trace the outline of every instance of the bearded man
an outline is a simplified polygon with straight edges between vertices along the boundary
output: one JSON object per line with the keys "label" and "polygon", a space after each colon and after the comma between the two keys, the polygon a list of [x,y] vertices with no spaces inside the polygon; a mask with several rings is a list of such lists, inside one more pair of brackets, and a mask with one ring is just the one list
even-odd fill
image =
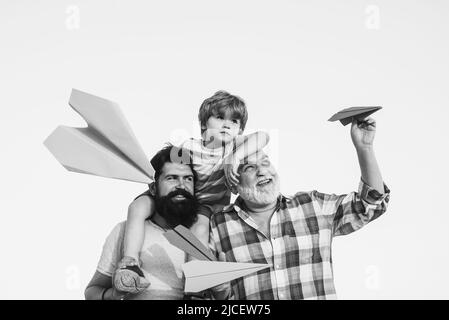
{"label": "bearded man", "polygon": [[[181,266],[188,258],[184,252],[170,244],[162,233],[180,224],[188,228],[196,221],[197,213],[197,200],[194,194],[194,184],[195,176],[190,164],[185,164],[178,162],[172,162],[171,155],[182,153],[183,150],[172,146],[168,146],[161,150],[152,158],[151,163],[155,171],[155,183],[150,185],[149,191],[155,200],[155,214],[145,223],[145,238],[140,255],[141,269],[135,268],[135,272],[141,273],[137,283],[132,283],[140,292],[132,294],[117,290],[117,286],[113,280],[113,276],[123,256],[123,243],[125,227],[125,222],[120,223],[115,227],[106,240],[96,272],[85,290],[85,297],[89,300],[115,300],[124,299],[179,300],[184,298],[184,281]],[[147,197],[140,197],[141,202],[149,201]],[[131,285],[122,282],[121,287]],[[127,266],[131,270],[133,266]]]}
{"label": "bearded man", "polygon": [[369,118],[362,121],[352,121],[351,135],[357,154],[361,171],[361,179],[358,191],[343,195],[327,194],[316,191],[299,192],[290,198],[279,193],[279,178],[276,171],[265,154],[261,152],[249,158],[238,167],[239,181],[233,188],[234,193],[238,192],[239,196],[233,204],[212,215],[211,224],[210,247],[221,261],[271,264],[271,267],[232,281],[230,285],[235,299],[269,300],[274,299],[286,300],[299,299],[331,299],[336,297],[333,279],[331,245],[333,237],[351,233],[377,218],[386,211],[390,191],[384,183],[374,155],[373,144],[376,122]]}

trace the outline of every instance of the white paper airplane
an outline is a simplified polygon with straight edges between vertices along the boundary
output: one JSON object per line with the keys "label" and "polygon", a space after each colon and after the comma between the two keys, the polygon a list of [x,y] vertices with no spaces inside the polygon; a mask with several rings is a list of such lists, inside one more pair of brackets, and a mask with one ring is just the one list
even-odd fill
{"label": "white paper airplane", "polygon": [[198,260],[191,261],[182,265],[186,281],[184,292],[198,292],[261,270],[272,266],[268,264],[242,263],[215,261],[217,260],[210,250],[203,245],[193,234],[189,229],[179,224],[177,227],[164,233],[164,235],[171,244],[179,248]]}
{"label": "white paper airplane", "polygon": [[269,264],[241,263],[214,261],[195,260],[184,264],[181,266],[183,270],[186,279],[184,291],[193,293],[201,291],[250,274],[269,267]]}
{"label": "white paper airplane", "polygon": [[114,102],[74,89],[72,89],[69,105],[82,116],[88,124],[88,128],[75,128],[64,126],[60,126],[45,140],[44,144],[55,157],[67,170],[71,171],[148,184],[153,181],[154,171],[118,105]]}
{"label": "white paper airplane", "polygon": [[338,112],[331,117],[328,121],[335,121],[339,120],[344,126],[352,122],[353,118],[354,118],[360,121],[365,118],[382,108],[381,106],[374,106],[370,107],[352,107],[346,108]]}

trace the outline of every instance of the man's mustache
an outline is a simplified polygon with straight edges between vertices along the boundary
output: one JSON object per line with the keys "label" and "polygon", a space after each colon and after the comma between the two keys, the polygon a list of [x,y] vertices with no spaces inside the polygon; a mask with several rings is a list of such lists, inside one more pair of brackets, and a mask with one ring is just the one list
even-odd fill
{"label": "man's mustache", "polygon": [[167,194],[164,198],[166,198],[170,199],[179,195],[184,197],[189,200],[193,200],[194,198],[194,196],[190,193],[183,189],[177,189]]}

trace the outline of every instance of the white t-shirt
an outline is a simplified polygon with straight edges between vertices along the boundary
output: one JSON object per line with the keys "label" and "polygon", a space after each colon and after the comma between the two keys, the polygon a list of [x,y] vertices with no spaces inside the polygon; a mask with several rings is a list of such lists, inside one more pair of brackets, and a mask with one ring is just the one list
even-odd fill
{"label": "white t-shirt", "polygon": [[[186,260],[186,256],[184,252],[170,244],[167,239],[163,236],[164,230],[152,222],[147,220],[145,224],[145,236],[143,245],[140,254],[140,258],[142,262],[141,269],[151,284],[145,291],[136,295],[129,296],[129,299],[143,300],[179,300],[183,298],[184,294],[184,280],[181,266]],[[125,221],[118,224],[106,239],[100,259],[97,267],[97,271],[107,276],[112,276],[116,269],[119,262],[123,256],[123,242],[126,222]]]}

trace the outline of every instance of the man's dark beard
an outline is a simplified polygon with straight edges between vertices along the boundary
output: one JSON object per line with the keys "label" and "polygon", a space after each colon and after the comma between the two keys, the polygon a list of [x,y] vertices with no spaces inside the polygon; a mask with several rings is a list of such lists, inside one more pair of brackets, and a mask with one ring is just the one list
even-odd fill
{"label": "man's dark beard", "polygon": [[[162,197],[156,194],[155,201],[155,209],[158,214],[166,220],[166,221],[172,228],[180,224],[188,228],[197,220],[197,216],[198,202],[195,196],[182,189],[178,189],[171,192],[167,195]],[[173,201],[173,197],[178,195],[183,195],[186,199],[179,201]]]}

